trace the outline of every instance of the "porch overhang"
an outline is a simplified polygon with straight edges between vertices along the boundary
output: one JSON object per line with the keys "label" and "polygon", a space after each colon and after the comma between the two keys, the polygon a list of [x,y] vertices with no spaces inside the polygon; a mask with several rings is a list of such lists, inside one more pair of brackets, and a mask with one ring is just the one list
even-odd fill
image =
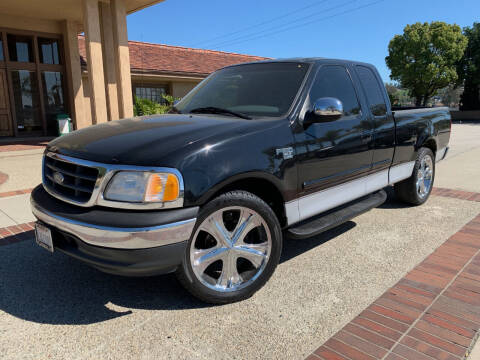
{"label": "porch overhang", "polygon": [[[0,14],[5,14],[13,16],[26,17],[37,19],[52,20],[66,20],[75,21],[81,23],[83,20],[83,6],[81,0],[53,0],[31,1],[7,0],[2,0],[0,3]],[[125,6],[127,14],[129,14],[165,0],[125,0]],[[108,4],[110,0],[102,0],[100,1]]]}

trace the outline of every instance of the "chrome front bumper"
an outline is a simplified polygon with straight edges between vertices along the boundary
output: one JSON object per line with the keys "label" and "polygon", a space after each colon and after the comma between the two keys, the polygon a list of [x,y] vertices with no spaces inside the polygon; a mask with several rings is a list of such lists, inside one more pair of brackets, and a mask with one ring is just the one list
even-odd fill
{"label": "chrome front bumper", "polygon": [[156,226],[144,227],[136,228],[112,227],[90,224],[75,220],[59,216],[45,209],[31,197],[31,206],[33,214],[38,220],[59,230],[72,235],[90,245],[115,249],[145,249],[183,242],[189,239],[193,230],[197,218],[189,219]]}

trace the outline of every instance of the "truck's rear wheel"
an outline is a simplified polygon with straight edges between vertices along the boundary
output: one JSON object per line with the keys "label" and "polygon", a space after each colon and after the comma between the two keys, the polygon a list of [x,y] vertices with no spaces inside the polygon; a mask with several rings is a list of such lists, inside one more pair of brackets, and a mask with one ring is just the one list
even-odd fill
{"label": "truck's rear wheel", "polygon": [[433,152],[427,148],[420,148],[418,153],[413,172],[411,177],[394,185],[395,193],[398,199],[410,204],[417,205],[423,204],[428,198],[432,190],[435,176],[435,164]]}
{"label": "truck's rear wheel", "polygon": [[177,272],[177,277],[184,287],[200,300],[211,303],[229,303],[245,299],[251,296],[264,285],[273,273],[278,263],[282,247],[282,233],[277,217],[270,207],[262,200],[253,194],[243,191],[232,191],[219,196],[204,206],[199,215],[185,254],[182,264]]}

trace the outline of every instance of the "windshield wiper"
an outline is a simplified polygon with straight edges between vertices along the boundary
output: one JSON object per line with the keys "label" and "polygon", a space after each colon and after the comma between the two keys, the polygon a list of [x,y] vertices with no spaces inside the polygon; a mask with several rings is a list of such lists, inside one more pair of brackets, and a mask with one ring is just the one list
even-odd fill
{"label": "windshield wiper", "polygon": [[217,114],[227,114],[235,116],[244,119],[251,119],[250,117],[244,114],[226,109],[217,107],[210,106],[208,107],[203,107],[195,108],[190,111],[190,113],[196,113]]}

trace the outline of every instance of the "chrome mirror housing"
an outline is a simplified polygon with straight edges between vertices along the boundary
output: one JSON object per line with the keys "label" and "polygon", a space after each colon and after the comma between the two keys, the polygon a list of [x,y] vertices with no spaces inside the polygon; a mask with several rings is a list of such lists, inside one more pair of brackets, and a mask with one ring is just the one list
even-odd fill
{"label": "chrome mirror housing", "polygon": [[324,97],[316,100],[313,106],[313,113],[318,122],[338,120],[340,118],[344,115],[342,102],[339,99],[330,97]]}

